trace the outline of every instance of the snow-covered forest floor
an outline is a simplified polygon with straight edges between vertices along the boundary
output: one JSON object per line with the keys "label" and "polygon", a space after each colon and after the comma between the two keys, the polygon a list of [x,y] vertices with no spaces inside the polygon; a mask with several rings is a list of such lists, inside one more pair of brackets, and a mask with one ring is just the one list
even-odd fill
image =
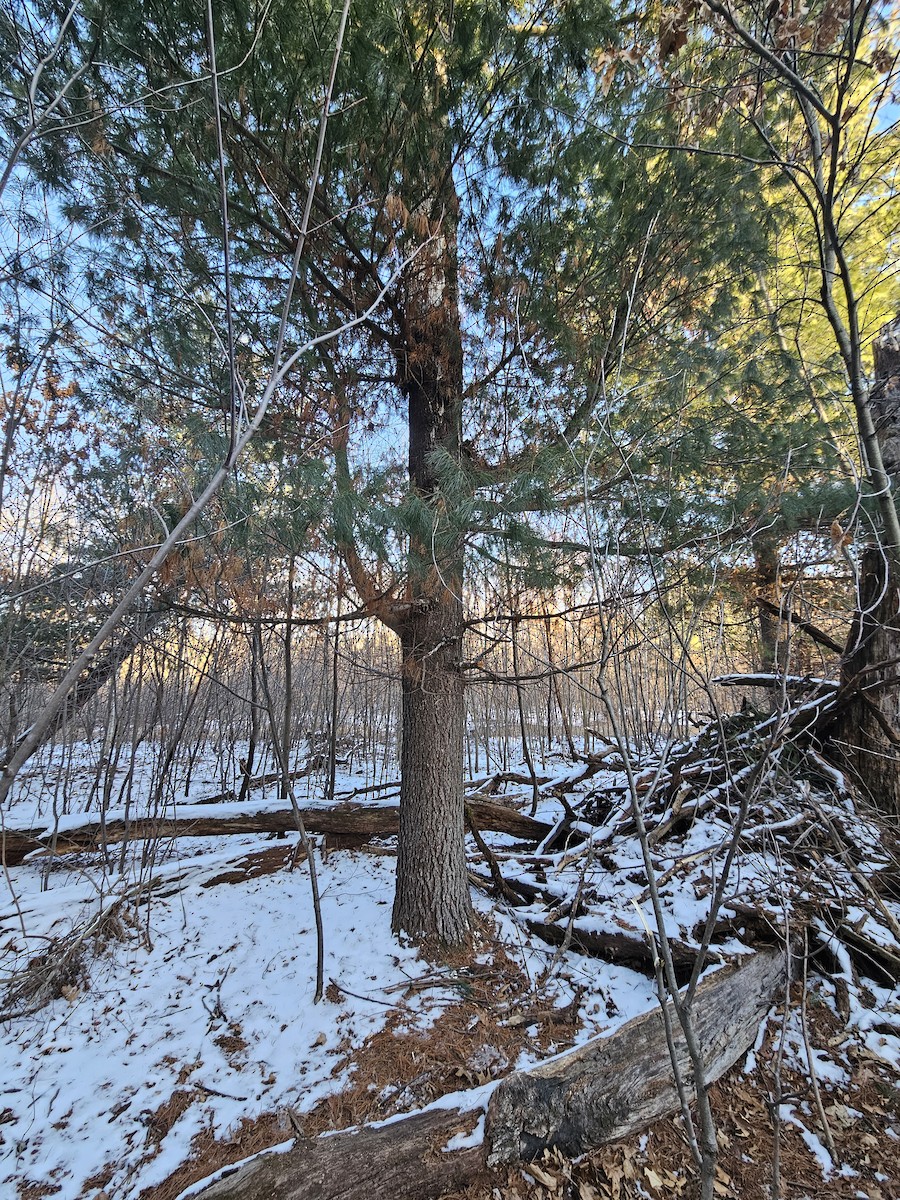
{"label": "snow-covered forest floor", "polygon": [[[478,927],[471,950],[453,957],[400,946],[390,932],[394,842],[388,837],[352,847],[314,837],[324,931],[323,1000],[314,1004],[317,954],[309,872],[296,835],[240,834],[130,841],[51,856],[42,847],[5,871],[0,916],[0,1004],[4,1060],[0,1097],[0,1193],[26,1200],[173,1200],[193,1181],[267,1146],[420,1108],[444,1094],[489,1085],[517,1068],[615,1029],[656,1004],[651,896],[628,799],[630,786],[640,794],[669,938],[682,983],[695,963],[737,821],[743,820],[703,970],[741,959],[761,945],[794,943],[800,977],[766,1022],[754,1051],[713,1089],[721,1152],[718,1195],[769,1196],[777,1160],[782,1196],[900,1197],[900,873],[890,832],[862,812],[840,776],[810,753],[754,771],[736,760],[724,778],[713,777],[702,736],[660,765],[652,756],[625,762],[612,748],[571,762],[561,754],[537,765],[541,835],[530,841],[485,831],[468,841]],[[554,1158],[509,1176],[504,1195],[659,1196],[690,1195],[690,1159],[677,1117],[575,1165]],[[97,818],[96,750],[79,745],[58,761],[48,757],[23,774],[5,827],[54,838]],[[274,784],[255,788],[245,802],[201,803],[223,790],[211,756],[193,763],[186,807],[161,802],[150,785],[152,753],[130,765],[129,810],[106,809],[105,825],[142,814],[212,821],[232,814],[289,809]],[[526,769],[470,779],[467,794],[529,812],[535,794]],[[372,775],[337,773],[335,804],[396,805],[395,789],[371,790]],[[324,804],[325,771],[300,781],[296,798],[305,810]]]}

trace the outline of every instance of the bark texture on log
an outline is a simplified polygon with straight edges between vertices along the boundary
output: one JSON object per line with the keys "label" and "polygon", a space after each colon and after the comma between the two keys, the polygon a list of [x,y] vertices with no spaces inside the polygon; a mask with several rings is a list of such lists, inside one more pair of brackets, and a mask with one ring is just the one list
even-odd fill
{"label": "bark texture on log", "polygon": [[[164,837],[209,837],[254,833],[288,834],[297,832],[296,816],[291,808],[274,810],[250,811],[218,816],[208,811],[187,813],[159,819],[110,820],[104,830],[98,821],[91,821],[53,836],[45,827],[28,830],[4,830],[0,836],[1,860],[8,866],[19,865],[29,853],[42,850],[58,854],[93,849],[102,845]],[[396,835],[399,829],[399,811],[397,807],[349,806],[300,810],[306,832],[365,840]],[[469,804],[479,829],[505,833],[530,841],[540,841],[551,832],[553,825],[529,817],[498,803],[473,801]]]}
{"label": "bark texture on log", "polygon": [[[678,1101],[659,1009],[639,1017],[612,1033],[529,1071],[515,1073],[499,1084],[487,1104],[485,1142],[478,1145],[466,1144],[482,1112],[466,1107],[429,1109],[383,1125],[360,1128],[297,1143],[285,1152],[260,1154],[194,1194],[200,1200],[402,1200],[428,1200],[472,1183],[492,1166],[525,1162],[538,1158],[546,1147],[557,1146],[566,1154],[577,1154],[637,1132],[655,1119],[677,1110]],[[752,956],[747,962],[718,971],[701,985],[695,999],[695,1012],[710,1082],[720,1077],[753,1044],[764,1016],[784,987],[787,959],[783,950],[766,950]]]}
{"label": "bark texture on log", "polygon": [[[514,1074],[499,1087],[489,1106],[487,1128],[490,1165],[532,1160],[554,1146],[569,1156],[580,1155],[600,1145],[626,1137],[677,1108],[678,1098],[660,1009],[633,1019],[610,1037],[594,1039],[586,1045],[534,1069]],[[707,1082],[713,1082],[726,1072],[755,1040],[759,1027],[786,977],[786,954],[783,949],[757,952],[746,964],[716,972],[698,989],[693,1008],[696,1031],[705,1061]],[[673,1012],[678,1061],[683,1077],[690,1083],[692,1076],[684,1041]]]}
{"label": "bark texture on log", "polygon": [[[584,954],[629,967],[655,978],[655,955],[645,937],[623,932],[598,931],[581,928],[576,922],[569,929],[565,922],[551,924],[528,918],[524,923],[530,931],[552,946],[568,945]],[[697,952],[693,947],[677,939],[669,939],[677,980],[685,984],[690,976],[697,958]]]}
{"label": "bark texture on log", "polygon": [[443,1149],[458,1132],[468,1133],[478,1121],[482,1113],[464,1113],[455,1108],[428,1110],[389,1124],[350,1130],[296,1145],[289,1152],[259,1155],[198,1194],[205,1200],[364,1200],[425,1200],[467,1186],[485,1167],[481,1145],[445,1153]]}
{"label": "bark texture on log", "polygon": [[[859,611],[853,624],[842,671],[842,684],[858,691],[831,733],[848,765],[863,784],[877,808],[890,815],[900,815],[900,687],[896,681],[900,675],[900,573],[879,546],[869,546],[863,556],[860,583]],[[870,400],[884,463],[896,491],[900,479],[900,318],[883,327],[874,344],[875,379]]]}

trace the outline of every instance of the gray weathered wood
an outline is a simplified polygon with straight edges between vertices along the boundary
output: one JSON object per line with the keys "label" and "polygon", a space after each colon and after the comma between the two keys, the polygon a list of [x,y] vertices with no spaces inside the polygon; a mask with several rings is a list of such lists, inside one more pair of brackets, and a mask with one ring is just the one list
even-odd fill
{"label": "gray weathered wood", "polygon": [[482,1113],[465,1113],[453,1108],[424,1111],[386,1125],[364,1127],[300,1143],[287,1152],[257,1156],[199,1193],[203,1200],[425,1200],[466,1186],[485,1168],[482,1145],[444,1153],[443,1149],[457,1132],[471,1132]]}
{"label": "gray weathered wood", "polygon": [[[532,1160],[552,1146],[573,1157],[600,1145],[624,1138],[677,1108],[678,1101],[661,1012],[658,1008],[627,1023],[611,1036],[594,1039],[584,1046],[528,1071],[518,1072],[506,1079],[493,1096],[488,1113],[487,1132],[490,1164]],[[698,1040],[703,1050],[707,1081],[712,1083],[728,1070],[755,1040],[759,1027],[786,977],[785,950],[758,951],[748,962],[716,972],[696,992],[693,1013]],[[675,1039],[680,1070],[688,1081],[692,1076],[683,1038]]]}

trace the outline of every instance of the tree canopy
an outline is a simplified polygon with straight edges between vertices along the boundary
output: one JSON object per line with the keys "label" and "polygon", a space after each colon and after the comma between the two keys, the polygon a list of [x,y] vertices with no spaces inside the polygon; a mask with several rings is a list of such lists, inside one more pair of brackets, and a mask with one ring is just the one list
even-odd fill
{"label": "tree canopy", "polygon": [[[339,558],[359,605],[399,637],[404,698],[402,818],[395,928],[414,937],[464,940],[471,920],[462,850],[462,754],[467,573],[477,560],[537,587],[579,578],[594,560],[655,562],[708,542],[734,564],[856,516],[859,477],[869,485],[862,509],[891,542],[892,509],[869,411],[862,359],[867,341],[896,308],[896,133],[884,104],[897,58],[879,10],[708,5],[635,11],[609,3],[453,3],[245,4],[123,3],[87,0],[70,11],[51,3],[4,8],[2,56],[10,83],[1,100],[9,154],[5,240],[7,447],[37,425],[32,376],[48,335],[65,349],[65,384],[87,423],[67,487],[144,563],[126,528],[174,530],[220,465],[226,468],[204,525],[218,556],[249,560],[270,539],[285,562],[302,552]],[[234,448],[253,424],[256,434],[239,463]],[[197,582],[182,554],[181,589]],[[22,574],[7,581],[11,597],[29,582]]]}

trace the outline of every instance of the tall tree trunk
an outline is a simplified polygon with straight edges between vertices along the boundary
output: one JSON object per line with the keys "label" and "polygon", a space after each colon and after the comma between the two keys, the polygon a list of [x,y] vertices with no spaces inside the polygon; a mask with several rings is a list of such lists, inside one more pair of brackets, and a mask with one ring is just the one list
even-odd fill
{"label": "tall tree trunk", "polygon": [[[781,620],[770,607],[758,605],[759,651],[759,670],[765,673],[773,672],[779,668],[786,671],[787,663],[779,663],[779,644],[781,636]],[[772,606],[778,605],[780,600],[778,581],[780,563],[777,547],[764,542],[757,545],[755,552],[755,583],[757,596],[769,601]]]}
{"label": "tall tree trunk", "polygon": [[[900,570],[879,545],[867,547],[862,560],[859,605],[842,666],[842,682],[857,691],[851,704],[847,707],[832,734],[846,759],[879,808],[893,815],[900,815],[900,613]],[[885,466],[895,488],[900,480],[900,317],[884,327],[874,344],[874,381],[870,402]]]}
{"label": "tall tree trunk", "polygon": [[472,915],[465,856],[463,790],[465,703],[461,669],[463,633],[463,544],[445,484],[460,454],[463,377],[457,270],[457,201],[449,168],[436,190],[429,225],[430,237],[408,270],[403,300],[404,330],[397,352],[399,381],[408,401],[409,475],[412,493],[422,502],[409,544],[409,575],[404,618],[399,628],[402,651],[402,725],[400,827],[393,929],[416,939],[459,945],[468,938]]}
{"label": "tall tree trunk", "polygon": [[417,940],[434,940],[447,945],[460,945],[468,936],[472,914],[465,854],[464,809],[462,778],[465,716],[463,681],[459,667],[462,648],[462,604],[449,593],[433,601],[419,618],[408,621],[402,633],[402,733],[400,815],[396,889],[393,913],[393,928]]}

